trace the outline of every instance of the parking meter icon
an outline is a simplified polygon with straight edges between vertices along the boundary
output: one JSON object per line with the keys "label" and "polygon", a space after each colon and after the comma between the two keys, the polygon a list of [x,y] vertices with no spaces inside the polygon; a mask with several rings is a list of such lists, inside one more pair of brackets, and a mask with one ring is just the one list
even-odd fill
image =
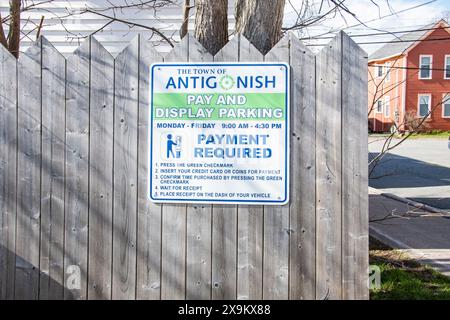
{"label": "parking meter icon", "polygon": [[169,159],[177,159],[181,158],[182,154],[182,137],[180,136],[176,136],[170,133],[166,135],[166,158]]}

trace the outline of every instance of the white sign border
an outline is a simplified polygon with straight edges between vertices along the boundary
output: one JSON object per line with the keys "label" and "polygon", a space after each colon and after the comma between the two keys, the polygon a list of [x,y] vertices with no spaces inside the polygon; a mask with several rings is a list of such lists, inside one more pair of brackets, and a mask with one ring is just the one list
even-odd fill
{"label": "white sign border", "polygon": [[[148,170],[147,197],[150,202],[157,204],[173,203],[174,204],[224,204],[247,205],[284,205],[289,203],[290,197],[290,114],[291,110],[290,105],[290,67],[288,63],[267,61],[267,62],[204,62],[167,62],[169,63],[160,62],[154,63],[150,65],[149,99],[148,126]],[[154,68],[160,66],[166,67],[171,66],[177,67],[182,66],[261,66],[261,65],[276,66],[280,66],[285,67],[286,83],[286,107],[285,118],[286,122],[285,131],[285,190],[284,199],[280,200],[247,200],[199,199],[164,199],[158,198],[156,199],[152,197],[152,175],[153,169],[152,164],[153,142],[152,138],[153,126],[153,84]]]}

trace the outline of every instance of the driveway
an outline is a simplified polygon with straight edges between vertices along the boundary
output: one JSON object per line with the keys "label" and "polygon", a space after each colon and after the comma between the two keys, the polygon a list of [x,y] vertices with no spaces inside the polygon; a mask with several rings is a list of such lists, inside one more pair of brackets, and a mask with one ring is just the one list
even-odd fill
{"label": "driveway", "polygon": [[[449,141],[444,138],[426,138],[422,139],[413,139],[407,140],[394,149],[381,160],[372,173],[369,180],[369,185],[384,192],[390,193],[435,207],[441,209],[450,210],[450,156]],[[377,155],[381,150],[384,140],[379,137],[369,137],[369,160]]]}

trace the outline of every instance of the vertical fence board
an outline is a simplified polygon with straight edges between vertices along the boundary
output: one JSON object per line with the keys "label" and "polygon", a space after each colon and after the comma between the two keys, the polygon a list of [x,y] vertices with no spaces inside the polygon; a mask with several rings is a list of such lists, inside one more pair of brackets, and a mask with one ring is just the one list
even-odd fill
{"label": "vertical fence board", "polygon": [[66,60],[45,38],[41,38],[42,47],[42,138],[41,199],[40,279],[39,288],[39,299],[63,299],[64,272],[63,268],[64,210],[64,182],[65,176],[64,172],[65,142],[65,92]]}
{"label": "vertical fence board", "polygon": [[263,272],[262,269],[263,245],[263,206],[250,206],[240,205],[238,209],[238,239],[237,284],[237,299],[248,300],[255,300],[262,299]]}
{"label": "vertical fence board", "polygon": [[139,89],[138,91],[139,64],[138,59],[139,39],[137,36],[123,52],[116,58],[115,67],[114,138],[114,181],[113,258],[113,276],[112,299],[134,299],[135,295],[136,265],[136,221],[137,199],[137,138]]}
{"label": "vertical fence board", "polygon": [[[237,274],[236,270],[237,264],[237,205],[213,205],[212,212],[212,299],[236,299],[236,278]],[[239,36],[236,36],[223,47],[214,57],[214,62],[234,62],[239,60]]]}
{"label": "vertical fence board", "polygon": [[89,248],[88,295],[89,299],[111,299],[112,251],[112,213],[113,191],[113,131],[114,59],[96,39],[91,36],[91,56],[90,71],[91,75],[90,90],[90,130],[89,153]]}
{"label": "vertical fence board", "polygon": [[[186,294],[186,224],[187,206],[184,204],[163,205],[162,232],[162,240],[161,299],[184,299]],[[165,58],[165,62],[186,62],[189,58],[189,37],[185,36],[182,40]]]}
{"label": "vertical fence board", "polygon": [[291,96],[291,128],[290,161],[291,165],[290,182],[291,189],[290,208],[290,242],[289,299],[315,299],[315,190],[315,74],[315,57],[294,35],[290,34]]}
{"label": "vertical fence board", "polygon": [[210,299],[211,295],[211,205],[197,204],[199,205],[188,206],[187,211],[187,237],[186,294],[186,299]]}
{"label": "vertical fence board", "polygon": [[[189,205],[187,208],[187,217],[186,264],[186,299],[211,299],[211,222],[212,206],[200,204],[198,205]],[[189,62],[210,62],[214,59],[201,44],[190,34],[188,34],[189,39]],[[201,129],[194,129],[193,134],[199,133]]]}
{"label": "vertical fence board", "polygon": [[[263,206],[240,205],[238,208],[237,221],[238,234],[237,239],[238,243],[237,248],[237,299],[262,299],[263,295],[262,287],[263,283],[262,259],[263,253]],[[264,57],[245,37],[241,36],[239,40],[239,55],[238,60],[243,62],[250,61],[254,62],[263,61]]]}
{"label": "vertical fence board", "polygon": [[17,66],[15,57],[7,51],[5,47],[0,46],[0,300],[13,299],[14,289],[15,247],[16,211],[16,182],[17,162],[16,164],[17,144]]}
{"label": "vertical fence board", "polygon": [[139,58],[139,102],[138,153],[138,209],[137,250],[137,299],[160,299],[161,295],[161,225],[162,205],[154,204],[148,200],[148,175],[149,161],[148,150],[150,141],[148,135],[150,96],[149,90],[150,84],[150,65],[155,62],[159,62],[163,60],[156,52],[149,42],[141,39],[140,43]]}
{"label": "vertical fence board", "polygon": [[236,256],[237,210],[237,206],[231,205],[213,205],[212,228],[212,287],[212,299],[225,299],[227,300],[236,299]]}
{"label": "vertical fence board", "polygon": [[90,61],[90,41],[86,40],[67,60],[66,99],[66,115],[65,182],[65,226],[64,259],[65,286],[64,299],[87,299],[88,227],[89,169],[89,97],[90,75],[89,67]]}
{"label": "vertical fence board", "polygon": [[316,111],[316,202],[316,236],[316,270],[316,299],[339,299],[341,295],[340,285],[341,279],[341,75],[342,37],[339,35],[323,48],[316,57],[316,88],[317,92]]}
{"label": "vertical fence board", "polygon": [[[289,278],[288,274],[289,266],[289,205],[279,206],[264,206],[264,232],[263,277],[263,299],[288,299],[289,293]],[[289,63],[289,37],[285,35],[265,57],[265,61],[269,62],[273,61]],[[292,165],[291,170],[295,170]]]}
{"label": "vertical fence board", "polygon": [[[166,58],[162,59],[148,42],[136,39],[115,59],[92,37],[65,60],[44,37],[22,55],[18,62],[6,49],[0,47],[0,299],[186,299],[367,299],[368,236],[366,83],[367,61],[365,53],[342,32],[315,56],[292,34],[283,38],[265,57],[242,36],[237,35],[213,57],[190,35],[186,36]],[[263,61],[269,62],[289,62],[291,67],[290,180],[290,204],[283,206],[153,204],[148,199],[148,145],[150,66],[152,62],[204,62]]]}
{"label": "vertical fence board", "polygon": [[367,144],[357,142],[367,139],[367,121],[363,121],[367,113],[367,86],[366,82],[367,74],[367,62],[366,53],[346,35],[342,33],[343,40],[342,59],[342,101],[342,165],[343,169],[342,196],[342,211],[343,217],[342,238],[343,250],[342,254],[343,264],[342,299],[368,299],[367,279],[368,275],[368,257],[367,253],[368,241],[368,195],[366,191],[368,180],[367,160],[368,148]]}
{"label": "vertical fence board", "polygon": [[40,228],[40,192],[41,182],[40,178],[41,166],[41,42],[38,41],[24,53],[20,57],[18,64],[18,164],[17,187],[17,223],[16,246],[15,299],[38,299],[39,274],[39,250]]}

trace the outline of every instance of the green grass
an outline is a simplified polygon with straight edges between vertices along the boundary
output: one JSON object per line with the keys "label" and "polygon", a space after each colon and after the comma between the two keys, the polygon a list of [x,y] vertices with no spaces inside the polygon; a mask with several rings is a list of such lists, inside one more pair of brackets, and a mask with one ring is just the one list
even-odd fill
{"label": "green grass", "polygon": [[408,138],[448,138],[450,135],[450,131],[444,131],[436,130],[432,130],[432,131],[421,133],[414,133]]}
{"label": "green grass", "polygon": [[[448,139],[450,136],[450,131],[433,130],[428,132],[414,133],[410,136],[409,135],[408,139],[429,138],[443,138]],[[388,137],[391,135],[388,133],[373,133],[368,135],[370,136],[368,137]],[[395,135],[395,138],[401,138],[405,135],[398,134],[400,135]]]}
{"label": "green grass", "polygon": [[421,265],[407,256],[404,252],[397,250],[393,250],[370,238],[370,265],[374,264],[379,266],[381,271],[381,288],[376,290],[371,290],[370,297],[373,300],[413,300],[450,299],[450,278],[446,277],[430,268]]}

